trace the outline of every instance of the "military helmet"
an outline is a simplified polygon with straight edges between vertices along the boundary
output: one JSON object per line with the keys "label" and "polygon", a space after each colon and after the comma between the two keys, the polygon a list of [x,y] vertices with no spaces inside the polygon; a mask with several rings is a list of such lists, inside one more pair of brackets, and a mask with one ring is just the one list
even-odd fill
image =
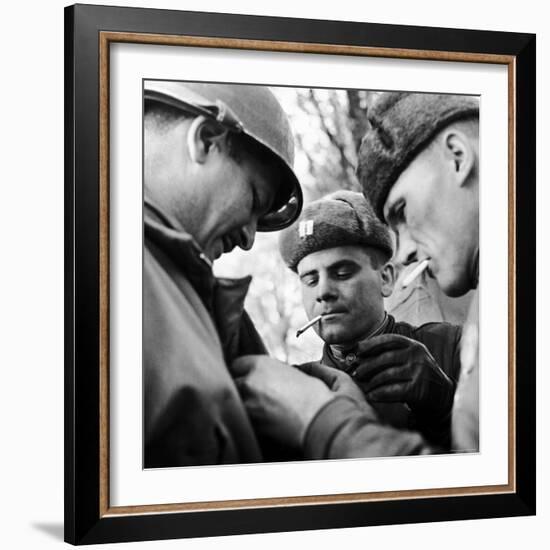
{"label": "military helmet", "polygon": [[144,86],[144,99],[163,103],[197,116],[201,115],[215,120],[232,132],[243,133],[252,138],[270,153],[279,162],[283,178],[273,205],[272,209],[258,220],[258,231],[274,231],[282,229],[292,224],[300,214],[303,203],[302,189],[293,170],[294,154],[294,142],[288,119],[274,95],[266,87],[238,84],[146,80]]}

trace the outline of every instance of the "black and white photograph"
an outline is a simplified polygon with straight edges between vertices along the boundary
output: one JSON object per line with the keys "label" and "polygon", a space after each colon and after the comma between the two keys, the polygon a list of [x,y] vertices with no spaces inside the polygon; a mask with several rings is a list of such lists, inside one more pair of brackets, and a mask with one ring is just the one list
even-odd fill
{"label": "black and white photograph", "polygon": [[550,355],[550,283],[550,184],[550,25],[544,2],[503,3],[421,0],[311,2],[239,0],[87,0],[6,3],[3,32],[2,283],[2,523],[0,547],[9,550],[58,550],[69,545],[122,550],[442,550],[547,548],[550,537]]}
{"label": "black and white photograph", "polygon": [[527,367],[534,358],[534,187],[534,127],[535,38],[533,34],[230,14],[78,5],[65,10],[66,79],[65,202],[66,245],[65,478],[67,541],[78,544],[247,534],[510,517],[535,514],[534,372]]}
{"label": "black and white photograph", "polygon": [[312,88],[238,83],[143,79],[143,468],[152,469],[221,465],[479,453],[479,347],[479,184],[482,160],[479,149],[480,100],[477,95],[390,90]]}

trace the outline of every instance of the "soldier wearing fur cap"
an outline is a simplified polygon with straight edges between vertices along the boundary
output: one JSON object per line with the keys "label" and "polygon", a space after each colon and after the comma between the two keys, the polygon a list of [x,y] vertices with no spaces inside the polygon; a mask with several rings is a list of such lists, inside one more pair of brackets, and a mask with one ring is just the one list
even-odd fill
{"label": "soldier wearing fur cap", "polygon": [[306,398],[315,396],[315,377],[332,389],[332,401],[322,405],[300,430],[304,439],[293,442],[301,445],[306,458],[339,458],[351,456],[383,456],[418,453],[422,448],[422,438],[412,432],[393,430],[389,427],[418,430],[432,445],[445,451],[450,445],[450,414],[459,367],[458,352],[460,328],[444,323],[429,323],[417,328],[397,321],[385,312],[383,299],[391,294],[393,288],[392,243],[388,228],[379,221],[362,194],[349,191],[338,191],[307,205],[297,223],[280,233],[280,249],[284,262],[300,277],[303,303],[309,318],[322,317],[313,327],[325,343],[321,361],[300,366],[300,370],[314,378],[292,376],[292,387],[287,382],[291,368],[281,364],[276,370],[272,360],[246,358],[238,362],[239,368],[253,367],[250,376],[243,375],[240,384],[250,414],[260,430],[271,430],[270,435],[289,443],[279,426],[291,426],[290,417],[299,418],[303,410],[310,410]]}
{"label": "soldier wearing fur cap", "polygon": [[[477,289],[479,274],[479,103],[476,97],[434,94],[404,93],[384,93],[369,113],[369,128],[363,140],[359,155],[358,175],[365,195],[372,203],[378,216],[393,229],[398,242],[397,259],[406,264],[427,259],[429,273],[436,278],[442,290],[449,296],[460,296],[472,289]],[[477,347],[478,329],[476,292],[464,330],[461,353],[462,368],[453,413],[453,444],[456,450],[478,450],[478,374]]]}
{"label": "soldier wearing fur cap", "polygon": [[393,265],[389,261],[392,254],[392,244],[389,232],[385,226],[379,222],[362,195],[351,191],[337,191],[307,205],[298,222],[281,233],[279,248],[284,263],[300,277],[304,306],[309,319],[323,313],[323,319],[313,327],[326,343],[350,348],[354,343],[380,328],[386,318],[383,299],[391,294],[394,281]]}

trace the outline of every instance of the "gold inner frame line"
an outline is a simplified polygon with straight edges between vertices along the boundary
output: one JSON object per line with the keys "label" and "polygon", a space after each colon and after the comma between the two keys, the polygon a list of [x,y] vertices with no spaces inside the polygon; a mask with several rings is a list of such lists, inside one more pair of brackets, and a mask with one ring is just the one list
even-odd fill
{"label": "gold inner frame line", "polygon": [[[128,515],[287,506],[328,504],[456,496],[514,493],[516,489],[516,426],[515,422],[516,388],[515,292],[516,286],[515,197],[516,193],[515,166],[515,92],[516,80],[515,57],[507,55],[385,48],[343,45],[188,36],[113,32],[101,31],[99,35],[99,86],[100,102],[99,149],[100,153],[99,180],[99,222],[100,340],[98,344],[100,352],[100,418],[100,472],[99,505],[100,517]],[[109,264],[110,260],[109,237],[109,117],[110,43],[126,43],[249,50],[273,52],[285,52],[443,61],[501,64],[508,66],[508,234],[509,244],[508,281],[509,285],[508,308],[509,315],[508,416],[508,483],[504,485],[325,495],[253,499],[111,507],[109,497],[109,341]]]}

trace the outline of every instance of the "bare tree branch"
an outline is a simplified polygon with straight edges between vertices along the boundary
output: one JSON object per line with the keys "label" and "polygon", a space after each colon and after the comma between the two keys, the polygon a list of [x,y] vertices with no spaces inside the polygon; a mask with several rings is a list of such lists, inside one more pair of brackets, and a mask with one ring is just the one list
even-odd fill
{"label": "bare tree branch", "polygon": [[320,122],[323,130],[329,139],[331,143],[337,150],[339,154],[342,173],[347,177],[350,169],[354,171],[354,167],[348,158],[345,150],[345,146],[328,127],[326,120],[318,100],[313,90],[309,90],[309,95],[310,99],[316,110],[319,116]]}
{"label": "bare tree branch", "polygon": [[362,139],[367,129],[367,101],[366,92],[363,93],[357,90],[347,90],[346,93],[348,100],[348,112],[355,149],[357,151],[360,145]]}

